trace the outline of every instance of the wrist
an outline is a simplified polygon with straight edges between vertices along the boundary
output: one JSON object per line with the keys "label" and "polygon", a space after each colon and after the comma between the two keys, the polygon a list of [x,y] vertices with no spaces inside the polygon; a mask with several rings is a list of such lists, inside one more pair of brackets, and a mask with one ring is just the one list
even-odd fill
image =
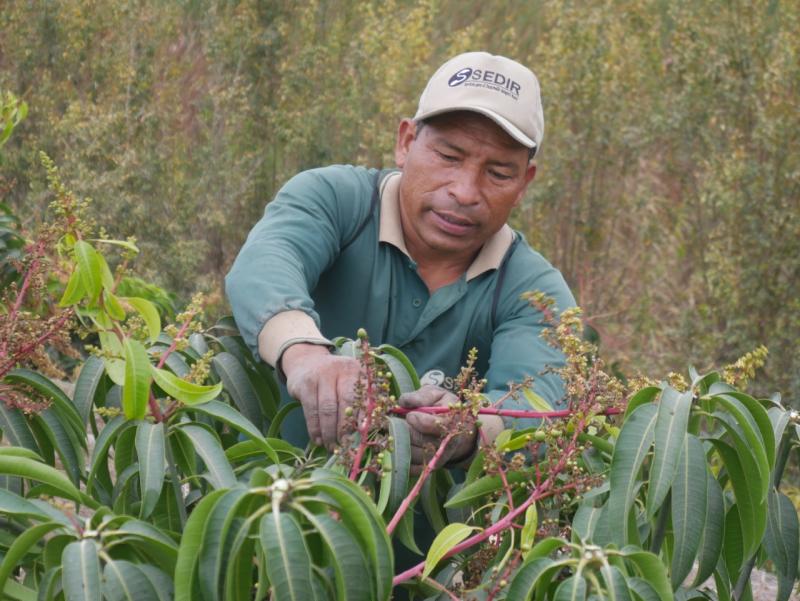
{"label": "wrist", "polygon": [[277,360],[276,367],[280,377],[285,381],[297,367],[302,365],[307,362],[310,358],[317,356],[326,356],[330,354],[334,347],[329,341],[322,339],[320,340],[305,340],[287,341],[282,348]]}

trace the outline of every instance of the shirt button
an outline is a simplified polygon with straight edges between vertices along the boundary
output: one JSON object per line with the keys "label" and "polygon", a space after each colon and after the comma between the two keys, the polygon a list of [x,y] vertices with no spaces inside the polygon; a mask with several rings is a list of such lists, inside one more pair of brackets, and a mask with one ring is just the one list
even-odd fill
{"label": "shirt button", "polygon": [[412,302],[413,307],[418,308],[422,305],[422,303],[421,299],[417,298],[414,298]]}

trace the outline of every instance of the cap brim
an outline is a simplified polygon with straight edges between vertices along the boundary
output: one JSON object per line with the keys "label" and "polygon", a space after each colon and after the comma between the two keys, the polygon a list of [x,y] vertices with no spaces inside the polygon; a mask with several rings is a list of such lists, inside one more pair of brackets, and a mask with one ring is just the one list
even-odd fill
{"label": "cap brim", "polygon": [[492,110],[483,107],[471,105],[456,105],[443,108],[431,110],[424,113],[416,113],[415,119],[425,119],[450,112],[465,110],[466,111],[476,112],[489,118],[496,123],[514,139],[527,148],[532,149],[537,147],[537,143],[526,135],[509,121]]}

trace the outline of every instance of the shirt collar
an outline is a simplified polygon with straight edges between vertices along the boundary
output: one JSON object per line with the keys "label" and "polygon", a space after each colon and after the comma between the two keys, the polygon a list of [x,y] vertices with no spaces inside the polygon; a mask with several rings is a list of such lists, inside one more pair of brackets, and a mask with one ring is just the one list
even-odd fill
{"label": "shirt collar", "polygon": [[[404,239],[400,215],[399,200],[399,186],[401,178],[401,172],[395,172],[384,177],[380,185],[381,209],[380,213],[379,240],[393,245],[410,258]],[[466,271],[466,280],[468,281],[487,271],[499,268],[506,253],[514,240],[514,231],[505,223],[483,246],[473,262]]]}

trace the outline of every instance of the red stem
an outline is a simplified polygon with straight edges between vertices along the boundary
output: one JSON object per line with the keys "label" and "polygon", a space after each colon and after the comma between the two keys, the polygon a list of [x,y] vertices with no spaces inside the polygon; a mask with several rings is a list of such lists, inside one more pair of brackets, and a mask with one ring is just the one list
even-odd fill
{"label": "red stem", "polygon": [[[23,303],[32,278],[32,275],[38,266],[39,260],[35,258],[29,265],[24,275],[22,285],[18,292],[14,303],[8,315],[8,331],[11,332],[15,326],[18,313]],[[5,357],[8,349],[8,340],[4,340],[3,344],[1,356]]]}
{"label": "red stem", "polygon": [[375,398],[376,396],[373,369],[373,365],[369,364],[369,345],[365,338],[362,342],[362,349],[365,354],[365,365],[364,363],[366,381],[365,390],[366,405],[364,417],[358,429],[360,436],[359,444],[355,455],[349,476],[350,480],[355,482],[361,470],[361,462],[368,446],[368,438],[373,415],[376,405]]}
{"label": "red stem", "polygon": [[396,527],[413,502],[419,494],[424,483],[430,474],[435,468],[438,462],[441,458],[447,445],[456,434],[455,432],[449,432],[442,440],[437,450],[431,460],[427,463],[412,489],[398,508],[389,524],[387,526],[387,533],[391,536]]}
{"label": "red stem", "polygon": [[174,338],[172,343],[164,353],[162,353],[161,357],[157,366],[158,369],[162,368],[166,361],[169,355],[174,352],[177,347],[178,340],[182,338],[192,321],[194,315],[191,315],[182,325],[180,329]]}
{"label": "red stem", "polygon": [[3,364],[0,368],[0,375],[5,375],[16,363],[34,350],[58,332],[66,321],[71,317],[73,313],[72,309],[67,309],[57,321],[52,325],[50,329],[40,336],[34,341],[22,347]]}
{"label": "red stem", "polygon": [[[502,465],[498,464],[498,469],[504,488],[506,492],[509,504],[509,510],[513,509],[513,498],[511,489],[506,476],[505,470]],[[491,446],[485,435],[482,428],[480,427],[479,432],[483,446],[486,447]]]}
{"label": "red stem", "polygon": [[[576,412],[571,409],[560,410],[545,412],[526,410],[500,409],[489,407],[477,409],[477,413],[481,415],[494,415],[519,418],[565,418],[570,417]],[[406,415],[412,411],[416,411],[431,414],[445,414],[452,410],[448,407],[419,407],[412,409],[401,407],[394,407],[390,409],[391,413],[399,415]],[[597,415],[613,415],[622,413],[622,409],[616,407],[612,407],[597,413]]]}

